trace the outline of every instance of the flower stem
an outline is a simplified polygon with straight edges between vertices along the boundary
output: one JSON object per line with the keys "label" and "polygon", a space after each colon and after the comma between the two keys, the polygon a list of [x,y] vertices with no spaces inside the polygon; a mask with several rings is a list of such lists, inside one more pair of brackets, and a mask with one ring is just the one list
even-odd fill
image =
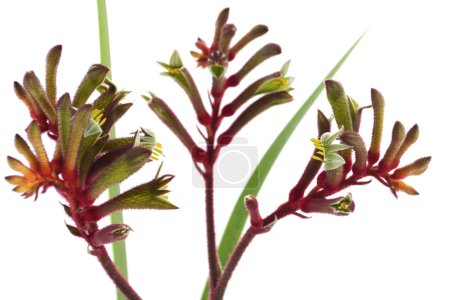
{"label": "flower stem", "polygon": [[134,290],[129,284],[125,277],[123,276],[117,268],[114,263],[109,256],[107,252],[105,247],[101,246],[95,248],[94,252],[98,259],[101,264],[108,275],[110,277],[117,287],[128,300],[140,300],[142,299]]}
{"label": "flower stem", "polygon": [[214,298],[211,298],[211,300],[222,300],[228,283],[233,273],[243,254],[255,236],[254,230],[250,227],[241,238],[231,255],[225,267],[222,275],[220,279],[217,284],[216,288],[214,292]]}
{"label": "flower stem", "polygon": [[220,276],[220,269],[217,250],[216,241],[215,225],[214,214],[214,200],[213,196],[214,192],[213,187],[213,173],[212,168],[207,168],[205,176],[206,196],[205,202],[206,210],[207,243],[210,280],[210,291],[213,291]]}

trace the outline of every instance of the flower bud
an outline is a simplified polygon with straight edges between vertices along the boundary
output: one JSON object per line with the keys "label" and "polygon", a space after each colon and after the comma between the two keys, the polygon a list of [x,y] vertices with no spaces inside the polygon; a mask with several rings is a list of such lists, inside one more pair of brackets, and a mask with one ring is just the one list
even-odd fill
{"label": "flower bud", "polygon": [[178,207],[169,202],[167,194],[169,192],[168,187],[168,183],[175,177],[172,175],[164,175],[155,179],[154,179],[149,182],[142,184],[122,193],[98,206],[93,206],[87,211],[86,218],[90,221],[96,221],[115,212],[131,209],[156,209],[160,210],[177,209]]}
{"label": "flower bud", "polygon": [[324,115],[322,111],[318,110],[317,117],[318,135],[319,137],[323,135],[324,133],[329,132],[331,131],[331,127],[330,120]]}
{"label": "flower bud", "polygon": [[[294,202],[300,199],[303,195],[306,189],[319,172],[322,165],[322,160],[311,158],[302,174],[302,175],[297,184],[291,190],[289,194],[289,202]],[[329,121],[322,112],[318,110],[317,118],[318,130],[318,137],[322,136],[325,132],[329,132],[331,126]],[[321,154],[318,153],[320,150],[315,147],[312,157],[317,157]]]}
{"label": "flower bud", "polygon": [[263,35],[268,32],[268,27],[264,25],[256,25],[229,50],[228,55],[228,60],[231,61],[233,60],[239,51],[243,48],[249,43],[255,39]]}
{"label": "flower bud", "polygon": [[380,149],[383,129],[384,115],[384,110],[385,104],[384,99],[380,92],[375,89],[371,89],[371,95],[372,105],[374,114],[371,145],[368,152],[368,161],[370,165],[374,164],[379,160],[380,156]]}
{"label": "flower bud", "polygon": [[224,8],[219,14],[216,21],[215,28],[215,32],[212,45],[211,46],[211,51],[217,50],[219,47],[219,45],[221,37],[222,29],[226,23],[228,19],[229,15],[229,8]]}
{"label": "flower bud", "polygon": [[368,154],[367,153],[366,147],[362,138],[357,132],[351,131],[344,131],[340,136],[342,142],[348,145],[352,146],[355,153],[355,161],[352,169],[353,173],[357,176],[364,176],[366,171],[367,159]]}
{"label": "flower bud", "polygon": [[185,146],[190,152],[193,157],[196,161],[202,161],[202,154],[204,151],[198,147],[180,121],[174,113],[165,102],[161,99],[155,96],[151,97],[143,96],[148,101],[148,105],[156,114],[171,130]]}
{"label": "flower bud", "polygon": [[256,101],[248,107],[242,112],[225,132],[220,135],[218,142],[221,145],[227,145],[231,142],[234,137],[244,126],[258,115],[272,106],[289,102],[293,100],[292,96],[288,93],[283,91],[281,92],[277,92],[265,95]]}
{"label": "flower bud", "polygon": [[36,171],[38,170],[39,166],[36,155],[33,152],[30,148],[28,144],[20,135],[16,134],[15,137],[15,146],[18,151],[26,158],[30,166],[31,170]]}
{"label": "flower bud", "polygon": [[45,149],[43,145],[41,135],[41,131],[36,121],[32,121],[26,130],[28,135],[28,139],[29,139],[35,151],[39,167],[39,172],[44,176],[50,176],[52,169]]}
{"label": "flower bud", "polygon": [[87,201],[91,203],[96,199],[108,188],[113,185],[121,182],[126,179],[137,171],[147,162],[151,155],[151,151],[145,148],[139,147],[134,147],[125,152],[107,165],[101,170],[92,170],[89,172],[97,172],[98,174],[96,178],[92,182],[92,183],[86,191],[86,195]]}
{"label": "flower bud", "polygon": [[46,118],[43,111],[42,110],[38,105],[30,94],[24,89],[20,83],[16,82],[14,82],[14,88],[16,95],[27,107],[30,113],[30,115],[33,119],[37,120],[39,124],[42,128],[43,126],[47,126],[46,122]]}
{"label": "flower bud", "polygon": [[56,104],[56,82],[57,68],[60,60],[62,49],[62,45],[57,45],[50,49],[47,55],[46,64],[46,93],[51,103]]}
{"label": "flower bud", "polygon": [[90,95],[96,90],[98,86],[100,86],[105,79],[109,71],[109,68],[103,65],[99,64],[95,64],[90,67],[88,71],[82,80],[73,98],[73,106],[77,108],[85,104]]}
{"label": "flower bud", "polygon": [[338,82],[333,80],[326,80],[325,83],[327,97],[332,108],[335,119],[339,128],[344,127],[344,130],[348,130],[350,131],[353,129],[352,124],[348,100],[342,85]]}
{"label": "flower bud", "polygon": [[336,189],[340,184],[344,178],[344,172],[343,164],[339,166],[339,167],[331,169],[325,170],[326,172],[325,187],[332,190]]}
{"label": "flower bud", "polygon": [[123,224],[111,224],[95,232],[92,238],[92,242],[97,246],[100,246],[120,241],[125,240],[132,229],[130,226]]}
{"label": "flower bud", "polygon": [[419,136],[419,128],[417,124],[416,124],[407,132],[406,137],[400,148],[397,153],[396,157],[393,163],[393,168],[395,168],[399,165],[401,157],[402,157],[404,153],[408,150],[410,146],[416,142]]}
{"label": "flower bud", "polygon": [[270,58],[281,53],[281,48],[279,45],[271,43],[264,46],[252,56],[238,72],[234,74],[229,77],[227,82],[227,86],[232,87],[237,86],[245,76],[261,63]]}
{"label": "flower bud", "polygon": [[231,41],[235,34],[236,33],[236,29],[235,25],[231,24],[227,24],[223,26],[221,31],[220,46],[220,50],[224,53],[228,53],[229,48]]}
{"label": "flower bud", "polygon": [[390,183],[391,185],[394,190],[394,194],[397,198],[396,191],[401,191],[409,195],[419,195],[419,193],[412,187],[408,185],[404,182],[400,180],[391,180]]}
{"label": "flower bud", "polygon": [[227,117],[232,115],[246,102],[255,95],[258,89],[266,82],[271,79],[277,78],[281,76],[281,72],[276,72],[269,75],[263,77],[257,80],[251,84],[243,91],[232,101],[228,104],[223,107],[222,111],[222,115]]}
{"label": "flower bud", "polygon": [[426,171],[431,160],[430,156],[426,157],[425,157],[418,159],[412,163],[400,168],[396,169],[393,174],[390,178],[397,180],[403,179],[409,176],[415,176],[420,175]]}
{"label": "flower bud", "polygon": [[301,210],[306,213],[325,213],[340,216],[345,216],[353,212],[355,208],[355,204],[350,193],[349,193],[344,197],[339,197],[334,199],[318,198],[305,198],[301,206]]}
{"label": "flower bud", "polygon": [[263,224],[263,220],[260,214],[258,202],[255,196],[251,195],[249,195],[245,197],[245,206],[249,214],[250,218],[250,222],[252,226],[257,228],[262,226]]}
{"label": "flower bud", "polygon": [[70,136],[72,119],[71,106],[70,94],[66,93],[59,99],[56,111],[57,111],[58,129],[58,142],[60,146],[60,150],[63,160],[66,154]]}
{"label": "flower bud", "polygon": [[379,164],[379,172],[384,173],[389,172],[393,167],[393,162],[396,157],[399,150],[405,139],[405,129],[402,123],[397,121],[393,128],[391,142],[383,158]]}
{"label": "flower bud", "polygon": [[85,129],[88,125],[91,118],[92,105],[87,104],[80,107],[75,113],[73,117],[73,121],[71,127],[70,136],[68,140],[67,150],[63,155],[64,159],[64,163],[62,171],[63,178],[70,181],[75,179],[80,146],[83,138]]}
{"label": "flower bud", "polygon": [[56,127],[56,111],[54,105],[50,101],[47,96],[39,80],[35,74],[31,71],[26,73],[24,77],[24,88],[32,97],[34,99],[49,121],[50,129],[55,131]]}

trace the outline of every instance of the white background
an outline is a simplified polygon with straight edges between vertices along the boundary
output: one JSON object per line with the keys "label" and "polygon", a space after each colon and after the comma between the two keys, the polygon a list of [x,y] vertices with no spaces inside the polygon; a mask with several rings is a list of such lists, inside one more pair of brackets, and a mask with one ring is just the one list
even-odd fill
{"label": "white background", "polygon": [[[289,217],[279,222],[269,234],[257,237],[244,256],[233,277],[225,299],[450,299],[448,284],[450,269],[448,175],[448,89],[450,21],[445,1],[266,1],[108,1],[113,78],[119,87],[133,91],[129,98],[135,104],[126,118],[118,123],[119,135],[125,135],[141,126],[153,129],[165,147],[166,158],[165,171],[177,175],[171,186],[170,200],[182,209],[175,211],[134,211],[125,213],[125,221],[136,230],[127,239],[131,283],[144,299],[199,299],[207,273],[203,191],[192,186],[192,169],[187,151],[147,108],[139,95],[150,90],[166,100],[179,115],[191,132],[196,133],[193,114],[189,101],[170,79],[158,75],[163,70],[154,62],[167,61],[173,49],[178,49],[205,94],[209,86],[207,72],[195,68],[195,61],[188,55],[199,35],[210,44],[217,13],[224,7],[231,7],[230,21],[238,27],[238,38],[256,24],[262,23],[270,26],[270,32],[242,52],[231,71],[267,42],[278,42],[283,48],[283,53],[255,71],[244,83],[278,69],[285,60],[292,59],[290,72],[295,78],[294,102],[267,112],[241,132],[261,156],[280,130],[324,76],[359,36],[370,26],[369,32],[336,77],[360,104],[370,103],[370,87],[378,88],[386,98],[386,119],[384,147],[388,144],[391,127],[396,120],[402,120],[408,129],[416,122],[420,124],[421,138],[405,157],[405,163],[426,155],[434,156],[429,169],[423,176],[407,180],[422,194],[415,197],[402,194],[397,201],[386,188],[374,181],[369,187],[351,189],[358,208],[350,217],[316,216],[308,220]],[[11,191],[11,187],[1,179],[0,222],[0,299],[114,299],[114,287],[95,259],[86,253],[85,243],[69,234],[64,225],[65,216],[55,192],[51,190],[34,202]],[[13,145],[14,133],[22,133],[29,121],[27,109],[14,95],[12,82],[21,80],[24,72],[33,69],[42,79],[46,52],[55,44],[64,44],[59,71],[59,95],[66,91],[73,93],[90,64],[99,62],[99,52],[96,1],[9,1],[0,4],[0,74],[1,124],[0,171],[2,177],[13,174],[6,164],[6,155],[19,156]],[[286,147],[258,197],[263,215],[267,215],[286,199],[289,190],[297,181],[312,150],[309,138],[315,135],[315,111],[320,108],[330,113],[323,93]],[[219,189],[216,198],[217,232],[220,237],[240,189]],[[152,178],[157,166],[151,164],[123,185],[125,189]],[[367,112],[363,132],[368,142],[371,119]]]}

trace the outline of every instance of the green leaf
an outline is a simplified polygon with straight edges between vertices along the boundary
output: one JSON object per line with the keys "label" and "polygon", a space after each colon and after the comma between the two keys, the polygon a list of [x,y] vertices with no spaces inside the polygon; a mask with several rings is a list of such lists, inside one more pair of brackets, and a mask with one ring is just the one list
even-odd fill
{"label": "green leaf", "polygon": [[339,154],[335,153],[331,153],[329,154],[328,154],[325,160],[324,169],[326,171],[328,171],[336,169],[345,164],[345,161]]}
{"label": "green leaf", "polygon": [[[111,69],[111,63],[109,39],[108,24],[106,1],[104,0],[97,0],[98,22],[99,33],[100,51],[101,63]],[[126,280],[128,276],[126,253],[126,246],[124,241],[113,243],[113,255],[114,261],[121,274],[122,274]],[[111,216],[111,223],[123,223],[123,217],[121,213],[116,213]],[[120,189],[118,185],[115,185],[109,189],[109,196],[112,197],[120,193]],[[117,300],[126,300],[126,297],[116,287],[117,296]],[[113,126],[109,133],[111,139],[115,139],[115,129]],[[111,72],[109,72],[109,77],[111,80]]]}
{"label": "green leaf", "polygon": [[90,200],[95,200],[104,191],[111,186],[119,183],[126,179],[141,168],[149,159],[151,152],[150,150],[140,147],[136,147],[130,149],[126,152],[117,158],[105,168],[99,174],[88,189],[87,194]]}
{"label": "green leaf", "polygon": [[79,231],[78,228],[75,227],[66,223],[65,224],[67,228],[71,234],[77,237],[82,237],[82,236]]}
{"label": "green leaf", "polygon": [[[320,83],[307,100],[303,104],[287,124],[274,141],[262,158],[256,169],[255,169],[246,185],[238,198],[224,232],[218,251],[221,265],[225,265],[230,255],[240,238],[246,222],[248,214],[243,203],[244,197],[250,194],[256,196],[261,188],[270,170],[275,162],[277,157],[304,116],[320,94],[324,88],[324,84]],[[343,64],[366,33],[363,33],[358,39],[326,76],[325,79],[333,77]],[[208,290],[205,288],[202,298],[203,300],[207,299]]]}
{"label": "green leaf", "polygon": [[71,210],[69,206],[60,202],[60,203],[62,206],[64,210],[67,215],[67,216],[71,217],[72,213],[71,214]]}
{"label": "green leaf", "polygon": [[351,148],[351,146],[344,144],[332,144],[327,147],[327,151],[329,151],[331,153],[344,150]]}
{"label": "green leaf", "polygon": [[288,61],[284,64],[283,65],[281,69],[280,70],[281,76],[284,77],[287,73],[289,68],[290,62],[290,60]]}

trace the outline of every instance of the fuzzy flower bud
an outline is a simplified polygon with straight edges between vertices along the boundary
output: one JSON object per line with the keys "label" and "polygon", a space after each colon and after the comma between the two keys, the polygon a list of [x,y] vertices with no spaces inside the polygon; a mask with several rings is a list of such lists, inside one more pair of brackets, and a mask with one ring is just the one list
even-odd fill
{"label": "fuzzy flower bud", "polygon": [[127,225],[123,224],[111,224],[97,231],[92,238],[92,242],[97,246],[100,246],[124,240],[126,239],[130,231],[133,231],[131,227]]}

